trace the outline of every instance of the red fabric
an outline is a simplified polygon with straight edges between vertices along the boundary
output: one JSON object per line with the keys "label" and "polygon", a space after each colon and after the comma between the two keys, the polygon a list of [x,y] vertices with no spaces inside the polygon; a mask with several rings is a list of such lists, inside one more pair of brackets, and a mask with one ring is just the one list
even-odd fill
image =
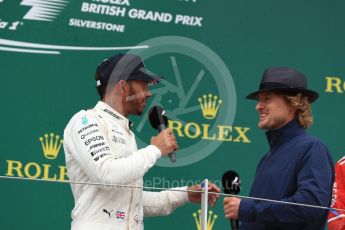
{"label": "red fabric", "polygon": [[[332,199],[331,208],[336,208],[345,209],[345,156],[336,163],[335,170],[335,180],[333,188],[333,192]],[[328,221],[328,229],[331,230],[345,230],[345,212],[336,210],[329,212]]]}

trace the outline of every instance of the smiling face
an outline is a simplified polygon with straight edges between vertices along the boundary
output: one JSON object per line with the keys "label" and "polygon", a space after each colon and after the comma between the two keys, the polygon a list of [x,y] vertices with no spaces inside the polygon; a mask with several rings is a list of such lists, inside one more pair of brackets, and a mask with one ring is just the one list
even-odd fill
{"label": "smiling face", "polygon": [[296,109],[289,105],[282,95],[271,91],[263,92],[258,94],[256,108],[259,114],[259,118],[258,127],[262,129],[269,130],[277,129],[283,127],[287,123],[295,118]]}

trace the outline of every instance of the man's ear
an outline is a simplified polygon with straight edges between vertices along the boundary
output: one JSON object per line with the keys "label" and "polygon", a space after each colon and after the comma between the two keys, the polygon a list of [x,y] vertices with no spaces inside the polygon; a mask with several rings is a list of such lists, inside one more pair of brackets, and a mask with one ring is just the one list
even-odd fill
{"label": "man's ear", "polygon": [[127,90],[126,84],[127,86],[127,84],[125,80],[121,80],[117,82],[115,89],[116,89],[116,93],[118,94],[125,95],[125,94]]}

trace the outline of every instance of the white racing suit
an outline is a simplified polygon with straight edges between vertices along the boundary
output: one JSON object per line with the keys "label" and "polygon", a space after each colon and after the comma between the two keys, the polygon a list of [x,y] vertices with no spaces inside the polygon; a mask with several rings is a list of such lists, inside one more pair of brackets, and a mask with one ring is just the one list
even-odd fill
{"label": "white racing suit", "polygon": [[[70,181],[79,182],[97,183],[97,185],[70,183],[75,201],[75,206],[72,212],[72,230],[102,230],[143,229],[143,216],[167,215],[175,209],[188,201],[188,194],[184,192],[171,191],[153,192],[146,192],[142,190],[144,174],[150,169],[161,155],[160,151],[156,146],[150,145],[145,148],[138,150],[133,132],[130,129],[130,121],[103,102],[98,102],[94,109],[78,112],[70,121],[64,131],[64,147],[68,174]],[[127,187],[116,186],[112,184],[129,186]],[[113,186],[105,186],[110,184]]]}

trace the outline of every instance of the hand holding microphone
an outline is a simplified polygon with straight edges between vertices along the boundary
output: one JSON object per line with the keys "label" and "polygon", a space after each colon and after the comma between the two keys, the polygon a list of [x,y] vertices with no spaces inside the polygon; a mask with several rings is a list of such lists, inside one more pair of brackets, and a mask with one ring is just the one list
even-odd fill
{"label": "hand holding microphone", "polygon": [[[234,197],[227,197],[225,198],[224,199],[224,207],[225,217],[230,219],[231,229],[234,230],[238,230],[239,228],[238,214],[240,205],[241,199]],[[240,180],[239,175],[235,172],[230,170],[230,171],[225,172],[222,177],[222,184],[224,193],[233,195],[237,195],[240,191]]]}
{"label": "hand holding microphone", "polygon": [[175,151],[178,147],[176,140],[176,139],[172,134],[171,130],[169,129],[165,129],[156,136],[151,138],[151,144],[154,145],[160,149],[162,156],[166,156],[170,154]]}
{"label": "hand holding microphone", "polygon": [[158,130],[159,134],[155,137],[151,137],[151,144],[156,146],[160,149],[162,156],[170,155],[169,156],[172,163],[176,162],[176,157],[175,150],[179,148],[177,144],[176,139],[171,130],[167,128],[168,124],[168,120],[164,110],[159,106],[154,106],[149,110],[148,115],[151,126],[155,129]]}

